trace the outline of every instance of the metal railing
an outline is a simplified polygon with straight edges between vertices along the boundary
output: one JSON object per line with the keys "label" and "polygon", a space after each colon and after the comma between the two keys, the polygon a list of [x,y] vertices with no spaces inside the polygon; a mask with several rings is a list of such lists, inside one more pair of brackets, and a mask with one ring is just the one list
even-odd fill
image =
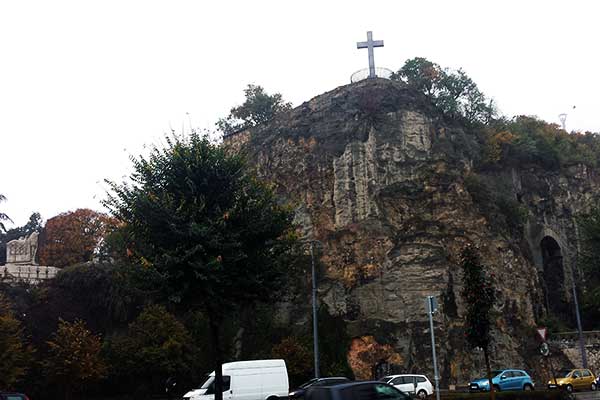
{"label": "metal railing", "polygon": [[[352,84],[353,83],[369,78],[369,74],[370,72],[369,68],[365,68],[355,72],[351,76],[350,80]],[[376,78],[390,79],[394,72],[388,68],[380,67],[375,67]]]}

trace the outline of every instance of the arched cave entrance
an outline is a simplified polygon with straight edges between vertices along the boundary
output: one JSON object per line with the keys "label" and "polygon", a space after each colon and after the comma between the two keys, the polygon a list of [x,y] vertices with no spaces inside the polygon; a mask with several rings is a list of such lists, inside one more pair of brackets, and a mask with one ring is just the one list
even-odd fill
{"label": "arched cave entrance", "polygon": [[565,277],[562,252],[560,246],[555,239],[549,236],[545,236],[541,241],[540,245],[543,263],[542,280],[547,311],[549,315],[570,322],[571,316],[568,310],[568,303],[566,298]]}

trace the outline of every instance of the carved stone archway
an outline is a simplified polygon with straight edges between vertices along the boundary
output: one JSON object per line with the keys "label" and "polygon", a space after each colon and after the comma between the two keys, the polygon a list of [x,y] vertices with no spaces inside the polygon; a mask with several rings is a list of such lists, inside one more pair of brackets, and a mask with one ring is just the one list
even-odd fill
{"label": "carved stone archway", "polygon": [[542,258],[542,284],[544,292],[545,305],[549,314],[555,317],[562,319],[570,320],[571,316],[568,303],[568,293],[565,269],[561,246],[552,236],[544,236],[540,242],[540,247]]}

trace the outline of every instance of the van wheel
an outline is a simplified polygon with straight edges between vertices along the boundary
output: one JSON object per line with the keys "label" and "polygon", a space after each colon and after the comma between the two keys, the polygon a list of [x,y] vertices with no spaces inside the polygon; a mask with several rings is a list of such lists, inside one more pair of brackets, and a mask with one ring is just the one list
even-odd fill
{"label": "van wheel", "polygon": [[417,397],[422,400],[423,398],[424,400],[427,396],[427,392],[424,390],[419,390],[418,394],[417,392]]}

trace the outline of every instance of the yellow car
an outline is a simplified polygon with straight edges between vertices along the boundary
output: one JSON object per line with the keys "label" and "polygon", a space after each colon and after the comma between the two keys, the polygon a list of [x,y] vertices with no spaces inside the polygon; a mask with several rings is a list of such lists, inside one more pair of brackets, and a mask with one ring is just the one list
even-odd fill
{"label": "yellow car", "polygon": [[562,388],[569,392],[573,392],[575,390],[581,390],[585,391],[590,390],[595,391],[597,388],[595,375],[588,369],[564,369],[556,373],[556,379],[552,379],[548,381],[548,389]]}

